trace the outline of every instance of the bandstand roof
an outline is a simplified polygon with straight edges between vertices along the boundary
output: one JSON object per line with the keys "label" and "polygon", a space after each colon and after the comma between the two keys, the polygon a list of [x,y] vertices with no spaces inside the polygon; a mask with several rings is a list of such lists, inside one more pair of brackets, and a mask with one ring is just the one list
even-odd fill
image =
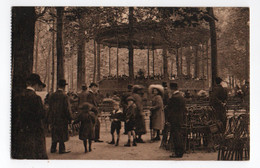
{"label": "bandstand roof", "polygon": [[[197,45],[206,42],[210,38],[210,34],[209,29],[205,28],[205,26],[189,27],[181,28],[163,27],[159,21],[155,23],[135,23],[132,28],[133,32],[132,44],[134,49],[148,49],[146,48],[155,49],[162,49],[165,45],[168,48],[172,48],[187,47]],[[99,30],[95,38],[95,40],[99,43],[109,47],[128,48],[129,27],[128,24],[121,24],[123,25],[106,27]]]}

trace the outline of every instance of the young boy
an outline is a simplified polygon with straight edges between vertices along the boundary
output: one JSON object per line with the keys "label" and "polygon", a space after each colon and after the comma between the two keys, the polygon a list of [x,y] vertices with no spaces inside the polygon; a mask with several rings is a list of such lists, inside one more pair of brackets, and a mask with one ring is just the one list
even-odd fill
{"label": "young boy", "polygon": [[[120,132],[121,126],[121,122],[123,115],[123,113],[119,106],[120,102],[116,101],[113,102],[113,107],[114,109],[111,114],[111,129],[112,141],[108,143],[110,144],[115,144],[116,147],[117,146],[119,145]],[[115,130],[117,134],[117,138],[116,145],[115,143],[114,134]]]}
{"label": "young boy", "polygon": [[126,99],[128,104],[125,111],[126,115],[125,121],[126,127],[126,131],[128,135],[128,142],[123,146],[129,147],[131,146],[130,141],[131,143],[131,134],[133,137],[133,146],[137,146],[136,142],[135,138],[136,140],[135,127],[135,122],[136,112],[137,108],[134,102],[134,98],[131,96],[130,96]]}
{"label": "young boy", "polygon": [[73,123],[74,124],[81,122],[79,134],[79,139],[83,141],[85,152],[85,153],[89,152],[87,150],[87,141],[88,139],[89,147],[89,151],[90,153],[92,149],[91,148],[92,141],[94,138],[95,132],[94,128],[95,122],[95,114],[92,112],[90,110],[92,106],[91,104],[85,102],[79,107],[80,111],[80,113],[78,117]]}

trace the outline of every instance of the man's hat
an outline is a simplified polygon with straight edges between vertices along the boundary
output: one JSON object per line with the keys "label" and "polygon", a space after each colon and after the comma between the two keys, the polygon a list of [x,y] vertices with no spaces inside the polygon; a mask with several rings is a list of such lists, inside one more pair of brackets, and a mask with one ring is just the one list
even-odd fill
{"label": "man's hat", "polygon": [[96,83],[92,82],[89,86],[89,88],[94,87],[92,86],[98,87],[98,85]]}
{"label": "man's hat", "polygon": [[176,83],[170,83],[170,89],[173,90],[178,88],[178,84]]}
{"label": "man's hat", "polygon": [[162,86],[165,87],[167,87],[167,82],[162,82]]}
{"label": "man's hat", "polygon": [[219,84],[223,81],[220,77],[216,77],[215,81],[216,81],[217,84]]}
{"label": "man's hat", "polygon": [[130,97],[127,97],[126,101],[128,102],[129,101],[135,101],[133,97],[132,96],[128,96]]}
{"label": "man's hat", "polygon": [[65,79],[60,79],[58,82],[58,86],[63,87],[67,85],[69,84],[67,84]]}
{"label": "man's hat", "polygon": [[38,84],[42,86],[43,88],[46,87],[46,84],[45,84],[40,80],[40,76],[38,74],[32,73],[26,80],[26,81]]}
{"label": "man's hat", "polygon": [[82,86],[82,90],[86,90],[87,88],[86,84],[83,84]]}

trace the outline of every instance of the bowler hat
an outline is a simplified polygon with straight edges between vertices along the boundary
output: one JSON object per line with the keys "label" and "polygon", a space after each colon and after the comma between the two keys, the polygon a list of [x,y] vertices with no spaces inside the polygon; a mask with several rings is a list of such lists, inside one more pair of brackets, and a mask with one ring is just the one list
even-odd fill
{"label": "bowler hat", "polygon": [[30,75],[26,80],[26,81],[31,82],[34,84],[38,84],[42,86],[42,87],[46,87],[46,83],[45,85],[40,79],[40,76],[37,74],[35,73],[34,73],[30,74]]}
{"label": "bowler hat", "polygon": [[219,77],[216,77],[215,82],[216,80],[216,84],[220,84],[223,80]]}
{"label": "bowler hat", "polygon": [[94,87],[92,86],[98,87],[98,85],[96,83],[92,82],[89,86],[89,88]]}
{"label": "bowler hat", "polygon": [[67,84],[65,79],[60,79],[58,82],[58,86],[64,87],[65,86],[69,84]]}
{"label": "bowler hat", "polygon": [[132,96],[128,96],[130,97],[127,97],[126,101],[128,102],[129,101],[135,101],[133,97]]}
{"label": "bowler hat", "polygon": [[178,88],[178,84],[176,83],[170,83],[170,89],[173,90]]}
{"label": "bowler hat", "polygon": [[83,84],[82,86],[82,90],[86,90],[87,88],[86,84]]}
{"label": "bowler hat", "polygon": [[167,82],[162,82],[162,86],[165,87],[167,87]]}

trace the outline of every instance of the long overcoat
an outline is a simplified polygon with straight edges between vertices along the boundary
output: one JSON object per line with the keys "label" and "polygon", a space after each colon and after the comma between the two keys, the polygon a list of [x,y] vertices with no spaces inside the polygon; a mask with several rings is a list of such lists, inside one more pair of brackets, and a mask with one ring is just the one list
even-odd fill
{"label": "long overcoat", "polygon": [[86,91],[82,91],[82,92],[78,94],[78,104],[79,106],[85,102],[87,102],[87,100],[88,92]]}
{"label": "long overcoat", "polygon": [[167,108],[168,113],[167,117],[169,122],[170,122],[172,126],[177,127],[181,127],[185,121],[184,122],[185,118],[186,108],[185,100],[182,95],[178,92],[174,93],[173,93],[172,97],[169,100],[169,102]]}
{"label": "long overcoat", "polygon": [[48,159],[46,152],[46,145],[44,131],[43,121],[45,114],[41,98],[32,90],[26,89],[24,92],[14,98],[12,104],[12,137],[11,141],[12,145],[12,157],[16,159]]}
{"label": "long overcoat", "polygon": [[162,130],[164,129],[165,119],[164,109],[163,100],[161,96],[159,95],[155,95],[157,96],[154,96],[152,100],[151,117],[151,124],[152,122],[151,127],[153,129]]}
{"label": "long overcoat", "polygon": [[100,122],[98,118],[99,114],[98,105],[97,94],[93,93],[91,90],[87,92],[87,96],[86,98],[87,102],[91,104],[92,105],[93,105],[91,110],[95,113],[95,138],[97,141],[100,137]]}
{"label": "long overcoat", "polygon": [[142,99],[140,95],[136,93],[133,93],[132,96],[134,98],[137,110],[136,111],[136,120],[135,122],[136,126],[136,130],[135,130],[137,134],[137,135],[141,135],[146,133],[146,130],[144,116],[143,107],[143,103]]}
{"label": "long overcoat", "polygon": [[223,103],[225,103],[228,97],[227,95],[227,91],[219,84],[214,87],[213,88],[212,92],[210,96],[210,104],[215,110],[215,117],[216,119],[221,121],[224,125],[224,129],[225,128],[226,120],[226,111],[225,107]]}
{"label": "long overcoat", "polygon": [[58,90],[50,96],[49,103],[49,112],[48,116],[52,131],[52,141],[57,142],[64,142],[68,141],[69,137],[68,132],[68,125],[71,121],[71,109],[70,105],[69,98],[62,90]]}
{"label": "long overcoat", "polygon": [[79,133],[79,138],[80,140],[93,139],[95,138],[95,114],[93,112],[89,111],[89,112],[84,111],[82,112],[81,112],[77,119],[73,122],[76,123],[81,122]]}

